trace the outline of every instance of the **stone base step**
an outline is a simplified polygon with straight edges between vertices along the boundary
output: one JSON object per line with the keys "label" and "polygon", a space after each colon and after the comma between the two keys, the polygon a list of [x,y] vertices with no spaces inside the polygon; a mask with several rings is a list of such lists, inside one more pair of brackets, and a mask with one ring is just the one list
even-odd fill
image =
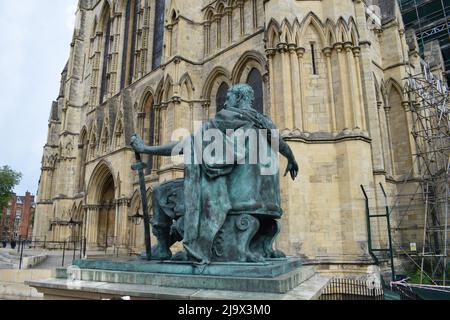
{"label": "stone base step", "polygon": [[82,269],[57,269],[56,278],[63,279],[67,281],[78,280],[92,282],[99,282],[119,284],[144,285],[178,288],[195,289],[222,290],[227,290],[251,292],[286,293],[314,276],[315,272],[314,267],[301,267],[292,271],[273,278],[262,277],[258,278],[252,277],[236,277],[184,274],[144,273],[117,271],[100,270]]}
{"label": "stone base step", "polygon": [[66,279],[52,279],[35,282],[27,282],[28,285],[36,288],[39,292],[43,293],[46,300],[95,300],[110,299],[128,296],[133,300],[317,300],[332,278],[316,274],[289,292],[284,294],[276,293],[254,292],[248,292],[224,290],[190,289],[137,284],[122,284],[103,282],[79,281],[69,281]]}

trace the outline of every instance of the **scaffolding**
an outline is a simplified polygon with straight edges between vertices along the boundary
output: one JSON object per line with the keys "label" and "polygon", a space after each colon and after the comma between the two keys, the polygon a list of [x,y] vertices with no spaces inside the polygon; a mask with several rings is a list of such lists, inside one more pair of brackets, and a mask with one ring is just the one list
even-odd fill
{"label": "scaffolding", "polygon": [[[410,256],[415,256],[420,261],[421,283],[424,275],[430,278],[434,284],[441,282],[445,286],[448,281],[448,253],[449,241],[448,216],[450,196],[449,184],[450,180],[450,128],[449,105],[449,91],[442,81],[434,76],[426,63],[422,63],[420,74],[414,74],[408,69],[405,81],[405,90],[412,118],[412,134],[415,144],[415,161],[410,173],[406,178],[403,186],[410,186],[404,188],[397,194],[391,211],[398,210],[396,231],[404,232],[408,227],[401,229],[410,216],[418,213],[423,220],[422,241],[422,248],[414,254],[408,254],[404,243],[397,243],[397,250]],[[425,262],[431,271],[431,275],[425,272]],[[411,184],[415,186],[415,190],[411,191]],[[439,274],[443,278],[438,279]]]}
{"label": "scaffolding", "polygon": [[450,30],[449,26],[450,10],[450,1],[446,0],[399,0],[399,3],[406,30],[411,28],[415,30],[421,53],[424,54],[425,43],[427,43],[435,40],[439,41],[445,63],[447,79],[450,83]]}

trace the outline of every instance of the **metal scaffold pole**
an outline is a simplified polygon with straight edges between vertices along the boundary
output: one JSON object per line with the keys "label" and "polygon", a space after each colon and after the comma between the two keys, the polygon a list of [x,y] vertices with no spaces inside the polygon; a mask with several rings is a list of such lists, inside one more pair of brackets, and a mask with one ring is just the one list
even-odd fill
{"label": "metal scaffold pole", "polygon": [[[420,256],[421,262],[421,283],[422,281],[426,260],[431,268],[433,278],[437,281],[436,276],[442,273],[442,284],[446,286],[448,268],[447,264],[448,258],[448,204],[450,200],[449,187],[450,177],[449,173],[450,163],[450,140],[449,91],[442,81],[434,76],[427,64],[422,63],[422,73],[414,74],[407,69],[405,92],[408,98],[409,109],[413,119],[412,134],[415,144],[415,152],[417,167],[416,177],[420,183],[421,191],[412,196],[423,201],[423,244]],[[403,214],[408,214],[414,211],[407,208]]]}

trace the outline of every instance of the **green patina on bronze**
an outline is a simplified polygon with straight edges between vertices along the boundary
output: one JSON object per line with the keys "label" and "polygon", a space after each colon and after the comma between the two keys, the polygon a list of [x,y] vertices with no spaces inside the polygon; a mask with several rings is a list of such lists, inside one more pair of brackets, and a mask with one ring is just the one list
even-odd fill
{"label": "green patina on bronze", "polygon": [[[279,219],[282,215],[280,195],[279,174],[264,175],[260,172],[268,165],[259,162],[255,164],[221,163],[207,163],[195,164],[194,158],[207,147],[203,141],[200,149],[194,144],[195,136],[185,146],[191,146],[191,162],[185,166],[185,178],[162,184],[153,191],[153,218],[151,222],[153,231],[159,243],[152,248],[151,255],[152,260],[172,260],[190,261],[200,265],[208,265],[214,262],[238,262],[247,263],[264,262],[274,258],[286,257],[283,253],[273,249],[273,244],[280,231]],[[228,93],[225,108],[212,119],[204,123],[196,135],[202,135],[210,129],[215,129],[223,135],[223,140],[227,141],[227,129],[259,130],[264,129],[270,131],[276,129],[271,119],[259,113],[252,108],[254,93],[249,85],[239,84],[232,87]],[[131,140],[131,145],[137,154],[145,154],[163,156],[171,156],[175,148],[179,148],[179,143],[157,146],[146,146],[140,136],[134,135]],[[279,152],[289,160],[286,172],[294,181],[298,173],[298,166],[290,147],[279,137]],[[169,247],[179,241],[183,242],[184,250],[173,257]],[[244,150],[234,149],[234,159],[249,155],[249,146],[246,141]],[[272,152],[270,156],[275,159],[278,155]],[[269,136],[266,142],[270,145]]]}
{"label": "green patina on bronze", "polygon": [[128,260],[75,260],[73,265],[85,270],[105,270],[123,272],[174,274],[220,276],[236,277],[259,278],[274,278],[297,269],[302,266],[299,258],[284,258],[282,259],[271,259],[262,263],[237,263],[229,262],[223,263],[217,262],[206,265],[191,264],[191,262],[157,261],[148,262],[143,260],[130,259]]}

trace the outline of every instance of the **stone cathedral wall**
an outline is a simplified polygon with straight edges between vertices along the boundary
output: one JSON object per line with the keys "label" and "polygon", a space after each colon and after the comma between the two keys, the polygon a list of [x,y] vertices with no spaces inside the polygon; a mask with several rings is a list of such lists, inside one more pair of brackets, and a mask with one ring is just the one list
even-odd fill
{"label": "stone cathedral wall", "polygon": [[[412,166],[413,142],[409,136],[411,121],[402,91],[406,60],[417,66],[418,54],[407,46],[400,14],[394,1],[379,1],[383,19],[377,24],[366,11],[368,4],[361,0],[274,0],[164,1],[164,29],[161,62],[155,66],[157,38],[158,1],[80,0],[69,61],[62,74],[61,91],[51,110],[47,143],[44,149],[34,236],[55,240],[85,237],[91,249],[112,245],[124,252],[138,252],[143,249],[143,228],[134,226],[130,218],[139,208],[137,177],[130,167],[135,156],[129,145],[131,135],[136,131],[150,144],[171,142],[173,131],[179,128],[194,129],[195,122],[212,118],[217,110],[221,87],[252,80],[261,90],[263,112],[272,118],[295,153],[300,166],[298,181],[282,180],[283,228],[277,246],[289,254],[301,256],[308,262],[324,265],[324,269],[364,272],[372,262],[367,250],[367,233],[364,199],[359,185],[371,190],[371,205],[381,209],[384,202],[377,185],[383,183],[391,196],[395,194],[407,168]],[[183,170],[166,159],[145,159],[151,166],[146,177],[150,204],[152,189],[160,183],[182,176]],[[111,229],[108,240],[98,234],[105,227],[98,225],[107,219]],[[78,230],[71,229],[63,224],[71,218],[84,223]],[[101,220],[102,213],[110,218]],[[384,229],[382,223],[374,228]]]}

